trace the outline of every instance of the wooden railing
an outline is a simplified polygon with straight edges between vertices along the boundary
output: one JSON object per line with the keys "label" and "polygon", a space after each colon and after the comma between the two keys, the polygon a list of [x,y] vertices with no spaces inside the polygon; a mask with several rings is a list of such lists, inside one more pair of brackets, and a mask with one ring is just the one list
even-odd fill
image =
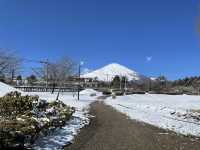
{"label": "wooden railing", "polygon": [[[55,93],[56,92],[59,92],[57,91],[64,92],[74,92],[78,90],[78,87],[77,86],[63,87],[57,87],[53,88],[53,87],[37,86],[15,86],[15,88],[25,92],[52,92],[54,88]],[[83,90],[82,86],[80,89],[81,90]]]}

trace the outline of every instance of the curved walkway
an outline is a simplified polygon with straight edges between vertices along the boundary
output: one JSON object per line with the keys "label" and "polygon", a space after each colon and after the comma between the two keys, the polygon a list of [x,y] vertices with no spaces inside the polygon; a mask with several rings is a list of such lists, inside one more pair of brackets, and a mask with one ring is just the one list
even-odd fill
{"label": "curved walkway", "polygon": [[65,146],[65,150],[200,150],[200,140],[191,137],[179,136],[172,132],[168,132],[164,130],[142,123],[132,120],[128,119],[125,115],[118,112],[109,106],[106,105],[102,102],[96,102],[91,105],[91,115],[97,116],[92,119],[90,125],[85,128],[81,130],[80,134],[75,138],[74,143],[66,147]]}

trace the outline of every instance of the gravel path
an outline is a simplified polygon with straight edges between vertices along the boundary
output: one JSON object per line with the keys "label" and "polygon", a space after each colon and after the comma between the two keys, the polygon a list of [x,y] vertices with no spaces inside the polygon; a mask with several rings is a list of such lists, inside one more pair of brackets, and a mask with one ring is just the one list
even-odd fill
{"label": "gravel path", "polygon": [[172,132],[168,132],[164,130],[142,123],[132,120],[128,119],[125,115],[118,112],[109,106],[103,104],[103,102],[96,102],[91,105],[91,115],[97,116],[91,120],[90,125],[85,128],[81,130],[80,134],[76,137],[74,143],[66,147],[65,150],[200,150],[200,140],[190,137],[179,136]]}

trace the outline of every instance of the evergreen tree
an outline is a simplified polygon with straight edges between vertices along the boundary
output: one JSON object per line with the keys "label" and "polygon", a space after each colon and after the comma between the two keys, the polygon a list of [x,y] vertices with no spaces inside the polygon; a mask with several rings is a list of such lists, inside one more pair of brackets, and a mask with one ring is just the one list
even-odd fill
{"label": "evergreen tree", "polygon": [[22,80],[22,76],[20,75],[18,75],[16,79],[21,81]]}
{"label": "evergreen tree", "polygon": [[27,76],[28,84],[33,85],[35,81],[36,83],[37,79],[35,75],[30,75],[28,78]]}
{"label": "evergreen tree", "polygon": [[114,88],[120,88],[120,78],[117,74],[117,76],[115,76],[111,83],[111,86]]}

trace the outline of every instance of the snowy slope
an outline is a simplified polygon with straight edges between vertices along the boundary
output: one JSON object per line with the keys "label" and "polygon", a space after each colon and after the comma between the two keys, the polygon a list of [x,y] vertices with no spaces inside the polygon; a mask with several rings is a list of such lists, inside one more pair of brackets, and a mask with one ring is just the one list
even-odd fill
{"label": "snowy slope", "polygon": [[104,81],[111,81],[116,75],[121,76],[126,76],[130,82],[132,80],[138,81],[144,78],[145,77],[138,74],[138,73],[134,71],[127,68],[126,67],[116,63],[111,63],[113,64],[110,64],[104,67],[89,73],[87,73],[83,75],[82,76],[82,77],[87,78],[97,78],[97,80]]}
{"label": "snowy slope", "polygon": [[20,90],[16,89],[13,87],[4,83],[0,82],[0,97],[1,97],[5,95],[10,92],[15,91],[21,92],[22,93]]}

